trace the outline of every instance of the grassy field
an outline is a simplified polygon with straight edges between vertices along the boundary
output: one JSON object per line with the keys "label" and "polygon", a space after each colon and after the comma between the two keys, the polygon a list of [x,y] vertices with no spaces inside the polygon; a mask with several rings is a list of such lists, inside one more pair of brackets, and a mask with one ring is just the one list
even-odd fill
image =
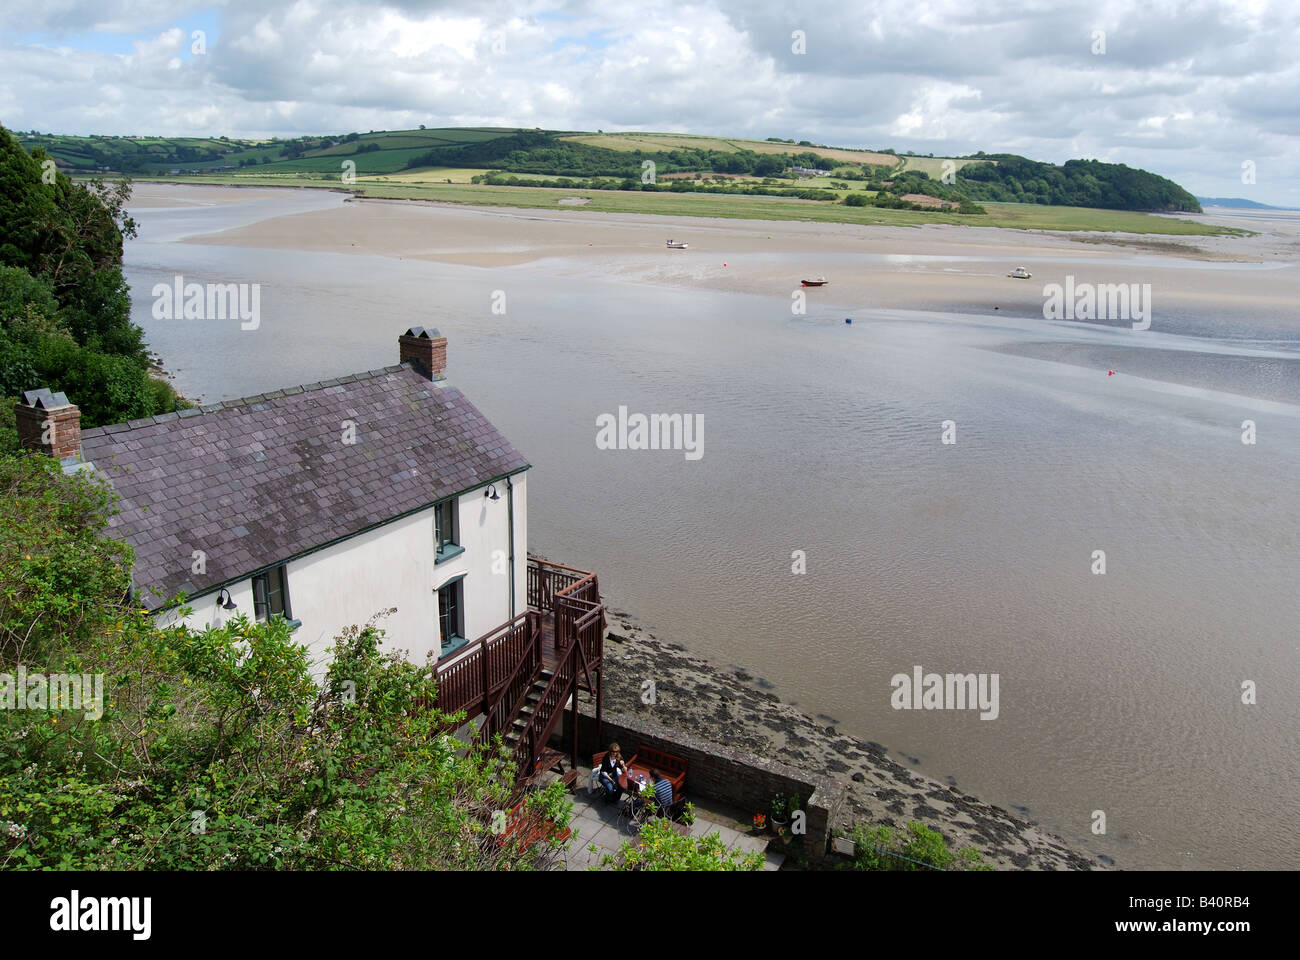
{"label": "grassy field", "polygon": [[[916,170],[928,174],[931,178],[936,180],[940,179],[944,171],[943,166],[947,158],[935,158],[908,156],[899,158],[903,160],[901,170]],[[968,164],[993,162],[979,159],[951,159],[955,170],[959,170]]]}
{"label": "grassy field", "polygon": [[[983,215],[890,210],[780,197],[472,185],[470,178],[488,171],[478,166],[407,168],[434,148],[451,148],[437,158],[441,164],[455,163],[460,149],[519,132],[516,128],[437,128],[360,133],[284,141],[23,134],[25,147],[42,146],[72,172],[86,176],[104,168],[128,170],[130,176],[202,183],[344,188],[363,196],[404,198],[532,209],[556,209],[561,198],[576,196],[588,199],[585,205],[563,209],[730,218],[912,225],[939,223],[1043,230],[1129,232],[1162,235],[1199,235],[1241,232],[1182,219],[1133,212],[989,202]],[[726,152],[749,150],[766,154],[811,152],[825,158],[827,167],[842,163],[879,165],[921,171],[938,180],[946,158],[917,157],[746,139],[662,133],[631,132],[606,134],[564,133],[558,138],[621,151],[665,151],[688,147]],[[831,177],[783,181],[772,186],[832,190],[841,201],[849,193],[862,193],[863,182]],[[554,174],[512,173],[523,180],[562,179]],[[345,186],[340,176],[350,170],[356,182]],[[986,160],[953,160],[957,167]],[[742,176],[735,180],[752,183],[760,178]]]}
{"label": "grassy field", "polygon": [[814,153],[832,160],[879,165],[895,165],[899,158],[891,154],[820,147],[803,147],[792,144],[735,138],[724,138],[678,134],[640,133],[619,133],[615,134],[590,134],[574,135],[561,138],[608,149],[628,151],[641,150],[649,152],[682,148],[691,148],[729,152],[736,152],[743,149],[766,154],[789,153]]}
{"label": "grassy field", "polygon": [[[477,168],[424,167],[385,174],[365,174],[358,170],[358,180],[365,182],[385,182],[405,184],[436,183],[445,183],[448,179],[454,184],[469,184],[472,177],[487,173],[487,169]],[[535,175],[534,179],[542,179],[542,175]]]}
{"label": "grassy field", "polygon": [[285,154],[290,141],[264,141],[243,139],[38,135],[24,134],[19,138],[26,148],[42,147],[63,167],[79,173],[106,167],[138,173],[168,174],[173,168],[184,172],[225,170],[246,161],[280,171],[329,173],[340,171],[343,160],[354,160],[359,175],[393,173],[404,169],[408,163],[434,148],[466,146],[514,133],[514,129],[480,128],[440,128],[359,133],[354,140],[345,140],[343,136],[306,138],[298,145],[305,147],[295,159]]}
{"label": "grassy field", "polygon": [[[986,203],[987,215],[963,216],[946,212],[926,212],[845,206],[837,203],[770,197],[472,185],[466,182],[441,183],[415,177],[421,170],[380,178],[362,178],[347,187],[336,177],[257,173],[250,171],[223,175],[135,178],[179,183],[343,189],[364,197],[424,200],[482,206],[708,217],[730,219],[784,220],[915,226],[937,223],[1006,228],[1063,231],[1115,231],[1159,235],[1240,235],[1248,232],[1188,220],[1133,212],[1023,204]],[[589,202],[581,206],[559,205],[561,198],[584,197]],[[475,171],[457,171],[438,176],[436,169],[424,172],[431,178],[441,179]]]}

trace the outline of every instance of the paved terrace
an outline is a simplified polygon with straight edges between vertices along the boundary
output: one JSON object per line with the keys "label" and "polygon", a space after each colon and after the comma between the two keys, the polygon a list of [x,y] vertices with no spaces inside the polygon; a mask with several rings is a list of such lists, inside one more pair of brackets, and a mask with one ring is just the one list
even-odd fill
{"label": "paved terrace", "polygon": [[[621,801],[607,804],[599,793],[594,795],[588,789],[591,773],[591,767],[581,767],[574,797],[573,817],[570,826],[575,833],[567,853],[567,870],[585,870],[599,866],[604,855],[615,856],[622,844],[637,837],[625,817],[620,816]],[[749,852],[763,852],[766,858],[765,871],[779,870],[786,856],[780,852],[768,852],[768,839],[752,834],[750,814],[707,800],[702,800],[691,795],[688,784],[685,798],[695,805],[696,821],[690,828],[692,836],[703,836],[713,832],[719,834],[728,848]]]}

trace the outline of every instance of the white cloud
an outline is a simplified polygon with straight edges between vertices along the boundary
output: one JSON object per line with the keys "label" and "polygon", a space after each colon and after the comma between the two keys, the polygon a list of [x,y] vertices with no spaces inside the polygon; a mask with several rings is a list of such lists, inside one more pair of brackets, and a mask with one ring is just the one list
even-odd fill
{"label": "white cloud", "polygon": [[[1199,194],[1241,195],[1240,159],[1249,155],[1265,171],[1251,196],[1300,206],[1300,96],[1300,11],[1288,2],[1032,0],[881,0],[868,7],[844,1],[717,0],[646,7],[583,0],[458,2],[327,0],[50,0],[41,4],[10,5],[0,12],[0,110],[6,126],[78,133],[281,135],[433,125],[521,125],[593,130],[648,129],[803,139],[836,144],[941,153],[1012,150],[1056,163],[1075,156],[1105,157],[1171,175]],[[192,55],[189,36],[199,26],[208,31],[206,55]],[[1107,30],[1106,54],[1091,54],[1093,29]],[[804,29],[808,53],[792,53],[790,34]]]}

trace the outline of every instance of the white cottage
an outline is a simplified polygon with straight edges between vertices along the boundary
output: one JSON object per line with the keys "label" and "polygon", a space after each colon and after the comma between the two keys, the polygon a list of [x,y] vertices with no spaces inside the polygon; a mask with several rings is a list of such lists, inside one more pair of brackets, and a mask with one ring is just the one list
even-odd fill
{"label": "white cottage", "polygon": [[526,461],[464,395],[445,380],[447,338],[414,326],[399,337],[399,364],[383,369],[81,432],[79,409],[61,394],[30,390],[16,409],[20,442],[62,460],[65,470],[90,469],[111,483],[120,500],[108,532],[134,546],[134,597],[164,625],[179,621],[183,595],[189,627],[219,625],[238,612],[259,619],[285,617],[322,670],[335,636],[382,613],[387,644],[419,663],[436,659],[440,707],[483,717],[483,736],[501,733],[515,751],[521,776],[552,760],[546,745],[566,705],[576,713],[577,692],[591,692],[600,718],[605,615],[595,574],[528,557]]}
{"label": "white cottage", "polygon": [[[298,640],[322,656],[343,629],[395,608],[382,622],[390,640],[421,662],[431,650],[443,657],[519,613],[525,599],[527,542],[526,460],[445,377],[446,337],[414,327],[400,337],[398,366],[81,432],[80,459],[111,483],[121,501],[109,531],[131,543],[137,556],[132,576],[137,599],[164,623],[176,622],[176,595],[186,595],[191,626],[217,625],[237,612],[261,619],[281,614],[295,625]],[[69,430],[69,411],[56,409],[54,422]],[[77,450],[64,448],[63,459],[77,458]],[[46,399],[33,394],[31,407]]]}

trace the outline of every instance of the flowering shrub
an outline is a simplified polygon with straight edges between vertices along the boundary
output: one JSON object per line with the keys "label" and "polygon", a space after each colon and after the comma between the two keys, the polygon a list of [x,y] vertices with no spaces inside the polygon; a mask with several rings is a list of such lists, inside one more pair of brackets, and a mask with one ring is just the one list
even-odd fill
{"label": "flowering shrub", "polygon": [[620,848],[618,856],[604,856],[602,864],[605,868],[626,871],[757,871],[762,869],[765,859],[761,853],[746,853],[728,848],[718,833],[714,832],[698,837],[684,836],[676,831],[669,821],[653,820],[641,828],[638,841],[628,841]]}

